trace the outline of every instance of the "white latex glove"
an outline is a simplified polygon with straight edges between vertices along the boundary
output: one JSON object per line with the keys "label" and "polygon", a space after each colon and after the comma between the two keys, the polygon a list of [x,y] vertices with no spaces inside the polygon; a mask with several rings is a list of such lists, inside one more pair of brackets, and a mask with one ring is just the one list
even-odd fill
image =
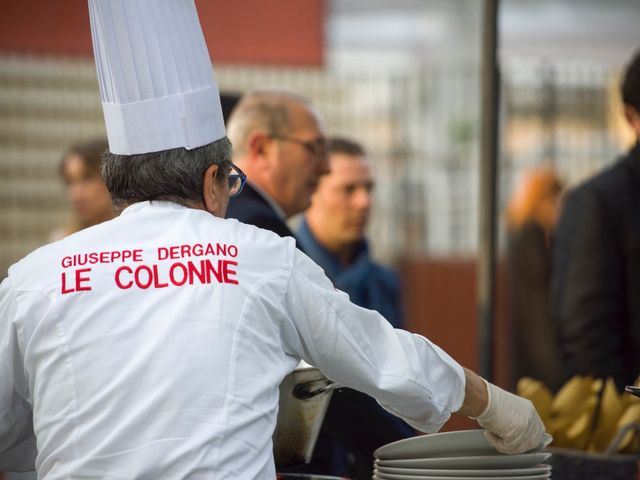
{"label": "white latex glove", "polygon": [[540,445],[545,429],[544,425],[531,401],[507,392],[483,379],[487,387],[489,401],[487,407],[483,413],[475,418],[479,425],[486,430],[485,434],[489,442],[499,451],[503,453],[516,454],[532,450]]}

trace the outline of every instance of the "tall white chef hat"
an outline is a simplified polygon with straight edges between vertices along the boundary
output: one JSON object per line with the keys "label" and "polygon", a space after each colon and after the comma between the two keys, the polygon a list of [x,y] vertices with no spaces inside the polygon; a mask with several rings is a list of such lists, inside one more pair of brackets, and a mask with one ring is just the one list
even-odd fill
{"label": "tall white chef hat", "polygon": [[212,66],[193,0],[88,0],[94,53],[109,145],[112,153],[127,155],[159,151],[179,147],[191,149],[210,143],[225,136],[225,131],[218,89],[214,78]]}

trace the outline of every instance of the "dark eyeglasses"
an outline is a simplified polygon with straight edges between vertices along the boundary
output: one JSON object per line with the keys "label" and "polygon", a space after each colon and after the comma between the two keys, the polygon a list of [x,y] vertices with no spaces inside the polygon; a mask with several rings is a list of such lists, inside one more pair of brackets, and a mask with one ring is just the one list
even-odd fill
{"label": "dark eyeglasses", "polygon": [[328,144],[326,139],[321,137],[311,140],[306,141],[293,137],[283,135],[275,134],[270,135],[271,138],[296,144],[303,146],[310,153],[315,156],[326,156],[328,151]]}
{"label": "dark eyeglasses", "polygon": [[246,180],[246,175],[239,167],[232,163],[231,170],[228,175],[229,194],[231,198],[232,197],[238,195],[242,190],[245,184]]}

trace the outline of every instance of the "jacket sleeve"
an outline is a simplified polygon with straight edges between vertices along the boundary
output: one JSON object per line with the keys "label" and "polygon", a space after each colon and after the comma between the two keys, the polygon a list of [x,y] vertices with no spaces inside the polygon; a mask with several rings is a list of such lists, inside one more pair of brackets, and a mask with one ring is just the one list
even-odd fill
{"label": "jacket sleeve", "polygon": [[31,407],[27,400],[28,394],[27,383],[24,372],[23,365],[17,342],[17,333],[13,323],[18,310],[15,294],[11,290],[9,279],[5,279],[0,286],[0,470],[17,471],[26,471],[35,470],[36,444],[33,428]]}
{"label": "jacket sleeve", "polygon": [[417,429],[426,432],[436,432],[452,414],[460,408],[464,399],[464,374],[461,366],[442,350],[425,338],[393,327],[379,313],[353,305],[346,294],[335,289],[319,267],[297,249],[294,254],[293,266],[284,298],[288,327],[285,341],[292,352],[321,369],[333,381],[366,393],[375,398],[385,409],[398,416]]}
{"label": "jacket sleeve", "polygon": [[565,364],[565,371],[568,375],[587,374],[605,377],[619,375],[623,370],[623,360],[621,356],[621,326],[617,324],[621,318],[621,296],[622,269],[620,251],[616,244],[611,223],[602,201],[593,190],[582,187],[568,195],[556,232],[553,255],[552,284],[552,314],[559,333],[559,338]]}

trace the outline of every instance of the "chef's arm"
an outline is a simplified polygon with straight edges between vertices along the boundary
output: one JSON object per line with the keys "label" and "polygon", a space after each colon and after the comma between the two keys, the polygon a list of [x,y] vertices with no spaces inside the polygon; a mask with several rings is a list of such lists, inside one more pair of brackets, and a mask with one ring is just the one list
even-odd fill
{"label": "chef's arm", "polygon": [[17,340],[17,335],[13,320],[17,311],[17,305],[15,294],[11,291],[8,278],[0,284],[0,470],[15,471],[27,471],[35,469],[36,444],[33,428],[31,407],[25,399],[26,381],[22,367],[22,361],[18,351]]}
{"label": "chef's arm", "polygon": [[336,382],[372,396],[386,409],[419,430],[425,432],[435,432],[445,423],[452,413],[461,407],[464,399],[465,378],[462,367],[436,345],[423,337],[400,329],[395,329],[377,312],[362,308],[350,302],[346,294],[335,289],[320,267],[296,250],[287,284],[283,286],[284,311],[289,314],[283,319],[282,334],[288,353],[320,368],[324,374]]}
{"label": "chef's arm", "polygon": [[322,370],[332,380],[371,395],[386,409],[422,432],[436,432],[454,412],[475,417],[481,426],[493,434],[489,437],[499,449],[506,452],[520,452],[536,446],[544,432],[544,428],[531,403],[484,382],[480,377],[463,368],[444,351],[424,337],[399,329],[394,329],[379,313],[353,305],[346,294],[335,290],[320,268],[304,255],[297,252],[284,298],[290,328],[285,328],[285,338],[291,351]]}
{"label": "chef's arm", "polygon": [[465,380],[465,397],[461,408],[455,413],[470,417],[478,417],[488,407],[488,391],[487,386],[483,379],[469,369],[464,368]]}

